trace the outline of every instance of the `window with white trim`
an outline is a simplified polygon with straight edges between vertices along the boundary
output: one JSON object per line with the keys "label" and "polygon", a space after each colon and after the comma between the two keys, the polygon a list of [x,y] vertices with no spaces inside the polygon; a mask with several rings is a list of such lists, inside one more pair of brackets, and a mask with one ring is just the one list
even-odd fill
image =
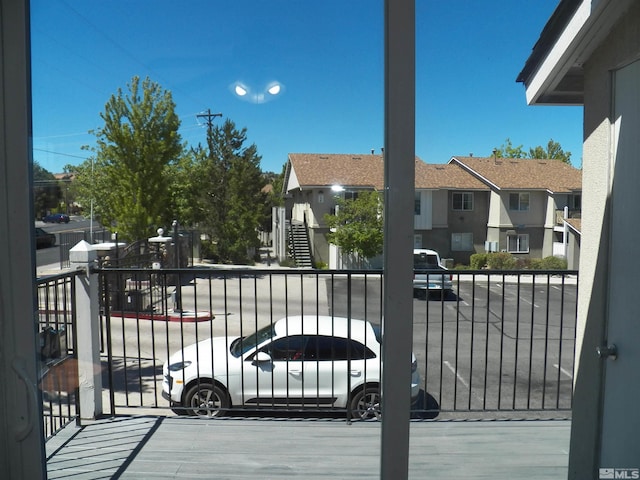
{"label": "window with white trim", "polygon": [[452,209],[458,211],[469,211],[473,210],[473,192],[452,192]]}
{"label": "window with white trim", "polygon": [[518,193],[509,193],[509,210],[518,211],[528,211],[530,202],[530,194],[527,192],[522,192]]}
{"label": "window with white trim", "polygon": [[473,233],[451,233],[451,251],[473,251]]}
{"label": "window with white trim", "polygon": [[507,251],[510,253],[529,253],[529,234],[507,234]]}

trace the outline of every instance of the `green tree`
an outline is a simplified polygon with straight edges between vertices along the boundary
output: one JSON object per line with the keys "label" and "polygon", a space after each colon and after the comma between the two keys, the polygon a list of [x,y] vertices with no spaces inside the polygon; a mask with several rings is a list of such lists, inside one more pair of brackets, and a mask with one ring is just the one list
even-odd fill
{"label": "green tree", "polygon": [[382,253],[383,245],[383,222],[381,198],[377,192],[373,191],[358,192],[357,198],[351,199],[337,198],[337,210],[335,215],[325,214],[325,221],[332,231],[328,235],[329,242],[339,246],[344,253],[356,253],[365,258],[370,258]]}
{"label": "green tree", "polygon": [[259,247],[258,229],[263,222],[265,211],[266,195],[262,190],[265,184],[260,167],[260,160],[255,143],[245,147],[247,129],[237,130],[234,122],[227,119],[223,125],[210,128],[207,133],[208,151],[200,170],[203,182],[200,196],[204,213],[203,226],[212,239],[216,242],[215,253],[219,260],[224,262],[243,263],[249,261],[248,254],[253,249]]}
{"label": "green tree", "polygon": [[559,159],[568,164],[571,165],[571,152],[565,152],[562,148],[560,144],[552,139],[549,140],[546,147],[540,146],[541,145],[529,149],[528,153],[524,150],[522,145],[514,147],[510,139],[508,137],[503,144],[499,147],[494,148],[492,155],[498,158],[519,158],[542,159]]}
{"label": "green tree", "polygon": [[44,168],[35,160],[33,163],[33,184],[34,206],[34,211],[37,218],[41,218],[47,214],[47,211],[57,208],[62,197],[62,192],[60,187],[53,174]]}
{"label": "green tree", "polygon": [[560,144],[552,139],[550,139],[545,148],[541,146],[530,148],[529,153],[529,158],[538,159],[559,159],[568,164],[571,165],[571,152],[565,152],[562,148]]}
{"label": "green tree", "polygon": [[94,213],[99,215],[104,225],[118,231],[124,239],[133,240],[145,238],[154,233],[155,227],[170,223],[172,215],[170,197],[170,166],[180,158],[183,148],[178,130],[180,125],[171,93],[148,78],[142,81],[137,77],[133,77],[126,94],[120,89],[109,99],[101,116],[104,122],[103,126],[92,132],[96,137],[96,147],[89,149],[95,154],[78,168],[79,195],[85,205],[94,204]]}
{"label": "green tree", "polygon": [[503,144],[499,147],[494,148],[493,153],[497,158],[525,158],[526,154],[524,150],[522,145],[514,147],[510,139],[508,137]]}

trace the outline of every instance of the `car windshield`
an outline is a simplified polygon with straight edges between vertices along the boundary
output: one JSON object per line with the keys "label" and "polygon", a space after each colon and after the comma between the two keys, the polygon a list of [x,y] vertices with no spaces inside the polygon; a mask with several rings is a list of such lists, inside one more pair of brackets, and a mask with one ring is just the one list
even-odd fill
{"label": "car windshield", "polygon": [[414,254],[414,269],[424,269],[437,268],[438,266],[437,256],[431,254],[422,253],[418,254]]}
{"label": "car windshield", "polygon": [[235,357],[239,357],[256,346],[273,337],[275,334],[274,326],[270,324],[252,334],[245,337],[241,337],[233,341],[230,347],[230,353]]}

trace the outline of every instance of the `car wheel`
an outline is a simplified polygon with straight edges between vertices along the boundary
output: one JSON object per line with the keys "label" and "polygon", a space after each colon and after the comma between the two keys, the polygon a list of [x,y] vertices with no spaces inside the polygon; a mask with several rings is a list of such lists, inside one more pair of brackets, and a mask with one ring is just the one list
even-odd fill
{"label": "car wheel", "polygon": [[371,419],[379,420],[381,417],[381,411],[380,400],[381,398],[379,386],[367,386],[358,390],[352,395],[351,404],[351,418],[364,420]]}
{"label": "car wheel", "polygon": [[206,382],[201,382],[196,384],[188,390],[185,396],[184,405],[187,409],[188,414],[194,416],[214,417],[224,415],[225,411],[230,407],[230,403],[228,394],[222,387]]}

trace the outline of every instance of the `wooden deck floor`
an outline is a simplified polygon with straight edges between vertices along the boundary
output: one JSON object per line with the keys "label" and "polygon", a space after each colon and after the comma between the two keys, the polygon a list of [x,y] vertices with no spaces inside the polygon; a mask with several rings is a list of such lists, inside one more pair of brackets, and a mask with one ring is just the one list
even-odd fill
{"label": "wooden deck floor", "polygon": [[[380,422],[356,422],[350,425],[342,421],[313,420],[207,419],[144,416],[140,417],[119,417],[93,422],[80,428],[71,424],[46,443],[49,479],[85,480],[90,479],[252,479],[379,479]],[[411,423],[410,452],[410,479],[565,479],[567,474],[570,420],[554,421],[466,421],[416,422]]]}

